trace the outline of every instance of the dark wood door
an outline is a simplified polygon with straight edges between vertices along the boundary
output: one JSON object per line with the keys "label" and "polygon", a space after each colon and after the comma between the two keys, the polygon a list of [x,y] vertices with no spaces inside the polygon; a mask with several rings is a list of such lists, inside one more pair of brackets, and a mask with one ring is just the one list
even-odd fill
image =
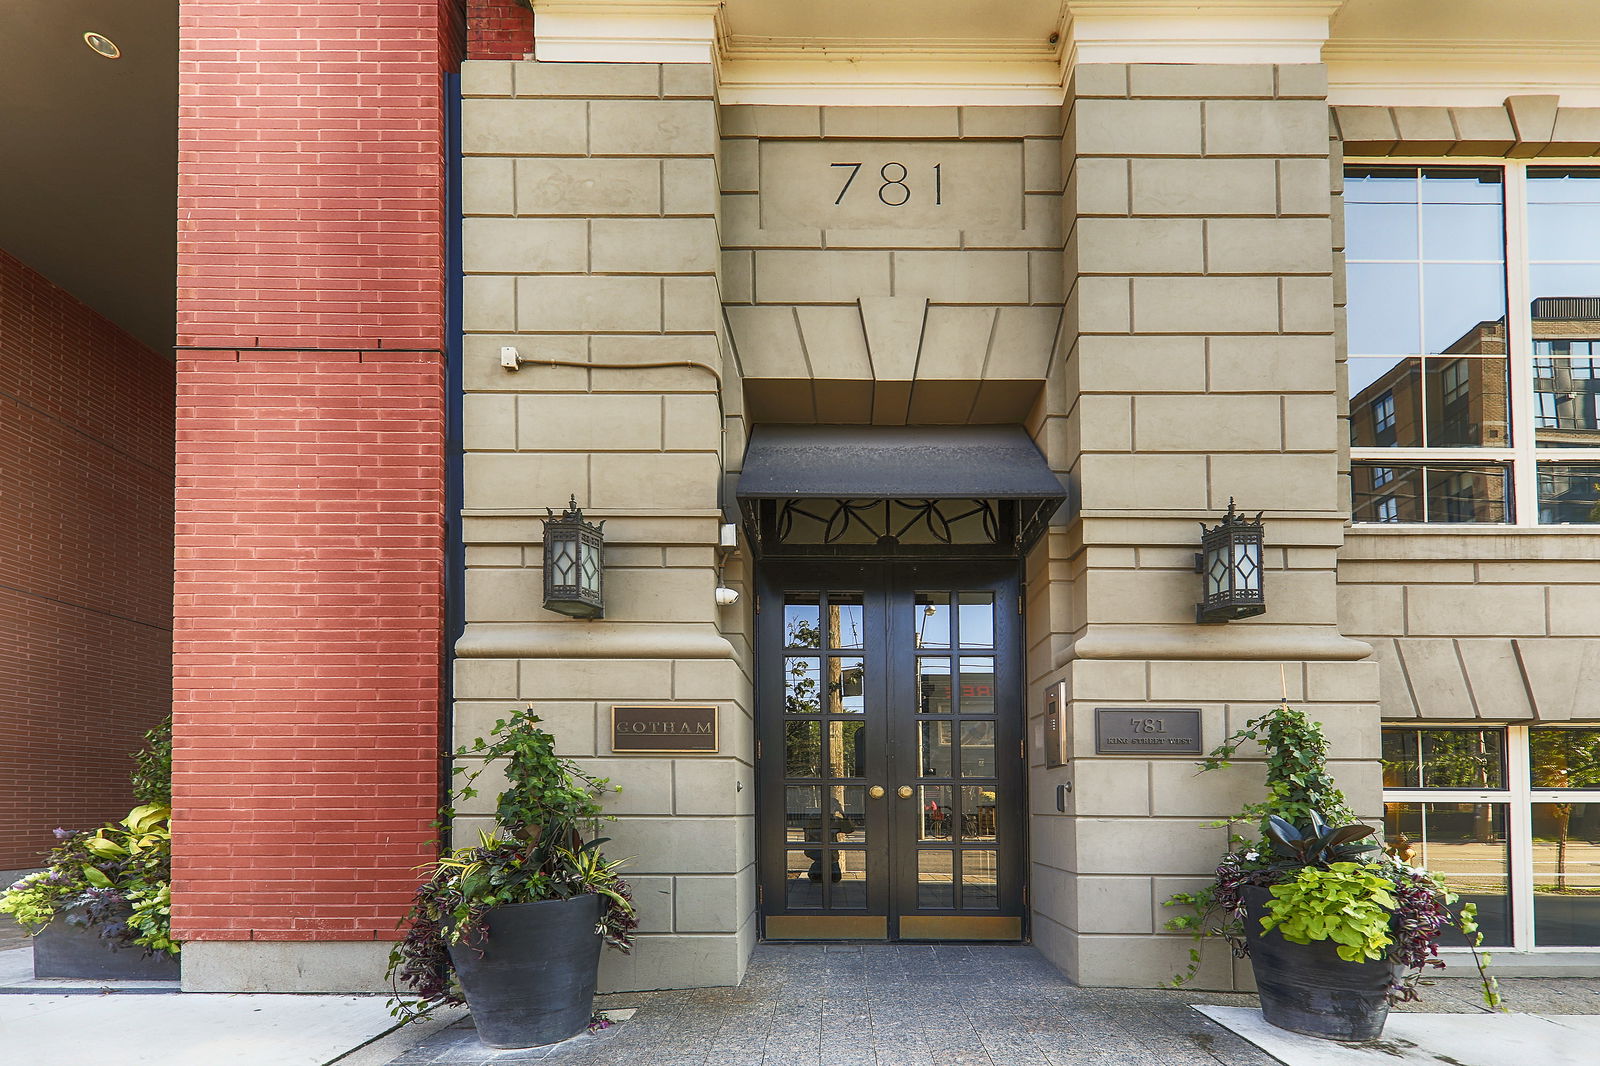
{"label": "dark wood door", "polygon": [[788,562],[763,568],[757,615],[759,860],[764,935],[772,939],[1019,939],[1024,928],[1023,835],[1024,783],[1018,590],[1014,564]]}

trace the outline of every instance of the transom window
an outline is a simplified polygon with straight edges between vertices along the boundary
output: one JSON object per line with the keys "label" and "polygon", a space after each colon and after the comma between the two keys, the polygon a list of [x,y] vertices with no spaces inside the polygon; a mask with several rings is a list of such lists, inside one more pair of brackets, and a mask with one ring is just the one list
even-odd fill
{"label": "transom window", "polygon": [[[1564,949],[1600,947],[1600,727],[1516,727],[1386,728],[1382,731],[1385,812],[1384,845],[1394,856],[1439,872],[1464,899],[1476,903],[1486,946]],[[1444,943],[1465,946],[1459,934]]]}
{"label": "transom window", "polygon": [[1359,165],[1347,168],[1345,184],[1353,514],[1357,522],[1569,524],[1600,524],[1600,166],[1536,166],[1510,162],[1497,166]]}

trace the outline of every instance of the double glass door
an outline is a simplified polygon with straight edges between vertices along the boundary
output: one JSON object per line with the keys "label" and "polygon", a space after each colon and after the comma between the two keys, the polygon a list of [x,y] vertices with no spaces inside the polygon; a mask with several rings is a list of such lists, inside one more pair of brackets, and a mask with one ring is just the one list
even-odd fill
{"label": "double glass door", "polygon": [[771,939],[1019,939],[1024,911],[1021,817],[1024,771],[1016,573],[1014,563],[777,563],[764,569],[757,614],[760,880],[764,935]]}

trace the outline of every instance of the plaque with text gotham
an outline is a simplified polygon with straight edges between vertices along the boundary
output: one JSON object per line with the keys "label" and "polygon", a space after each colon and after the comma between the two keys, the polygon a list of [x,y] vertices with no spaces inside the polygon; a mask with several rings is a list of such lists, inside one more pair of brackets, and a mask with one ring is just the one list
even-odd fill
{"label": "plaque with text gotham", "polygon": [[718,751],[717,710],[714,706],[667,705],[617,705],[612,707],[612,752],[617,753],[714,753]]}
{"label": "plaque with text gotham", "polygon": [[1096,708],[1096,754],[1173,755],[1204,754],[1201,731],[1201,711],[1193,708]]}

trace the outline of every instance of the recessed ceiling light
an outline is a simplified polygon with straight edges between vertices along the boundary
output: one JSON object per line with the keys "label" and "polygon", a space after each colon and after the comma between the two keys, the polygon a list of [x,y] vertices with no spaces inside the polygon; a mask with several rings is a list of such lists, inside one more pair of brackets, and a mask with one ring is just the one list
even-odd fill
{"label": "recessed ceiling light", "polygon": [[101,56],[112,59],[120,58],[121,54],[120,48],[109,38],[101,34],[93,32],[87,32],[82,35],[85,43],[94,51]]}

